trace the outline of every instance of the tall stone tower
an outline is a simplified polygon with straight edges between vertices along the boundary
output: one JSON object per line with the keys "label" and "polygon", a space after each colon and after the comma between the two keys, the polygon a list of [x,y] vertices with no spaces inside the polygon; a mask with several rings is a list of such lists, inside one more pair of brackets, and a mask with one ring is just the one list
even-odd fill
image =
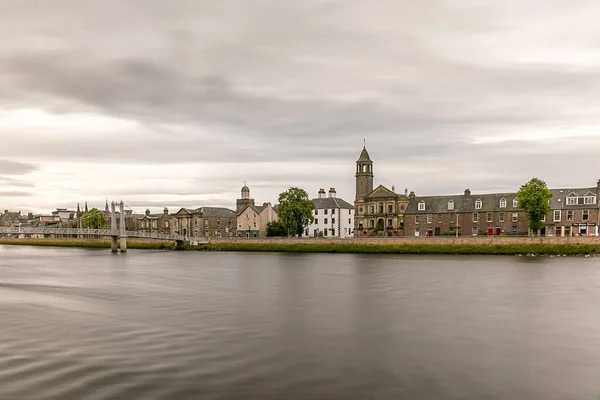
{"label": "tall stone tower", "polygon": [[248,205],[255,206],[255,201],[250,196],[250,189],[245,185],[242,187],[241,192],[241,198],[237,199],[236,208],[236,212],[239,213]]}
{"label": "tall stone tower", "polygon": [[355,201],[362,200],[369,193],[373,190],[373,162],[370,158],[365,146],[363,149],[358,160],[356,162],[356,194]]}

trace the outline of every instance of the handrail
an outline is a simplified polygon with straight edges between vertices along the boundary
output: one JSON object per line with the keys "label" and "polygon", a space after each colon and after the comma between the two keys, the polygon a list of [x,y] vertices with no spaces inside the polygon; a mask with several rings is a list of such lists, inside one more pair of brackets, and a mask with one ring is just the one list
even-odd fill
{"label": "handrail", "polygon": [[0,227],[0,234],[32,234],[55,235],[77,235],[100,236],[112,236],[136,238],[142,238],[162,240],[188,241],[192,240],[202,242],[207,242],[207,238],[195,238],[185,237],[181,235],[160,233],[156,232],[134,231],[125,231],[122,235],[120,230],[103,229],[67,228],[29,227]]}

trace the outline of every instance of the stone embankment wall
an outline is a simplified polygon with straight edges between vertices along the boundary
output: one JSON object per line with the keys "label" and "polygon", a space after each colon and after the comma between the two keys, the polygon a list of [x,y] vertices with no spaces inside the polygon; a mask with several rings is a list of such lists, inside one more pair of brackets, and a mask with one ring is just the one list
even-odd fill
{"label": "stone embankment wall", "polygon": [[495,245],[538,244],[571,244],[600,245],[600,236],[581,237],[577,236],[567,237],[556,237],[552,236],[544,237],[502,237],[498,236],[492,237],[485,236],[467,237],[443,237],[411,237],[401,238],[397,237],[389,238],[382,237],[364,238],[349,238],[345,239],[331,238],[236,238],[211,239],[211,243],[246,243],[269,244],[352,244],[392,245]]}

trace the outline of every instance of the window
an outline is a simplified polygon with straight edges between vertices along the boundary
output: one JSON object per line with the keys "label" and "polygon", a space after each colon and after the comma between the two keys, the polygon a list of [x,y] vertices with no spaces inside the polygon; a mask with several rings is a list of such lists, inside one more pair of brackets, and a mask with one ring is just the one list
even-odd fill
{"label": "window", "polygon": [[499,213],[498,217],[498,221],[502,223],[503,222],[505,221],[505,214],[503,213]]}
{"label": "window", "polygon": [[478,222],[478,213],[473,213],[473,222],[476,223]]}
{"label": "window", "polygon": [[555,229],[555,236],[561,236],[562,234],[562,228],[560,226],[556,226]]}
{"label": "window", "polygon": [[561,221],[561,210],[554,210],[553,215],[553,220],[554,222],[558,222]]}
{"label": "window", "polygon": [[326,218],[324,218],[324,224],[327,225],[328,223],[328,219]]}
{"label": "window", "polygon": [[369,221],[369,225],[372,229],[375,225],[375,223],[373,219],[372,219]]}
{"label": "window", "polygon": [[393,207],[392,205],[388,205],[388,211],[386,211],[390,214],[393,213]]}
{"label": "window", "polygon": [[568,210],[567,213],[567,221],[572,221],[573,219],[573,212],[572,210]]}
{"label": "window", "polygon": [[437,223],[440,224],[441,224],[442,220],[441,214],[438,214],[437,217]]}
{"label": "window", "polygon": [[328,213],[328,209],[324,209],[324,215],[327,215]]}
{"label": "window", "polygon": [[481,209],[482,207],[482,201],[481,199],[477,199],[475,203],[475,209]]}
{"label": "window", "polygon": [[452,200],[448,201],[448,210],[454,210],[454,202],[455,201]]}
{"label": "window", "polygon": [[577,203],[577,197],[567,197],[567,205],[576,205]]}
{"label": "window", "polygon": [[335,218],[332,218],[332,224],[335,224]]}
{"label": "window", "polygon": [[351,211],[353,210],[349,209],[348,208],[349,214],[350,215],[351,215]]}
{"label": "window", "polygon": [[585,199],[584,204],[595,204],[596,200],[595,196],[585,196],[584,201]]}
{"label": "window", "polygon": [[473,226],[472,231],[472,235],[475,236],[478,234],[478,228],[477,226]]}
{"label": "window", "polygon": [[316,224],[320,223],[317,221],[319,221],[317,217],[316,219],[315,217],[314,222]]}
{"label": "window", "polygon": [[392,219],[388,219],[387,221],[387,225],[388,227],[392,227],[393,223]]}
{"label": "window", "polygon": [[424,201],[420,201],[418,204],[418,210],[420,211],[424,211],[425,209],[425,203]]}
{"label": "window", "polygon": [[419,215],[415,215],[415,224],[419,224]]}
{"label": "window", "polygon": [[546,215],[544,215],[543,217],[542,215],[541,222],[546,222]]}
{"label": "window", "polygon": [[348,219],[348,224],[351,224],[351,219]]}
{"label": "window", "polygon": [[512,220],[513,222],[517,222],[518,220],[518,213],[512,213]]}
{"label": "window", "polygon": [[506,200],[505,198],[501,198],[499,203],[499,207],[502,208],[506,208]]}
{"label": "window", "polygon": [[565,236],[571,236],[571,226],[566,226],[565,229]]}
{"label": "window", "polygon": [[512,228],[512,234],[517,234],[518,232],[518,228],[515,224]]}
{"label": "window", "polygon": [[450,216],[450,224],[454,224],[455,222],[455,216],[456,215],[452,214]]}
{"label": "window", "polygon": [[589,210],[583,210],[582,213],[582,220],[587,221],[589,217]]}
{"label": "window", "polygon": [[220,227],[220,220],[217,220],[217,227]]}
{"label": "window", "polygon": [[518,200],[519,199],[515,198],[513,200],[513,208],[518,208]]}
{"label": "window", "polygon": [[169,222],[167,221],[165,221],[165,228],[168,228],[169,226]]}
{"label": "window", "polygon": [[430,224],[432,223],[432,216],[431,214],[427,214],[427,223]]}
{"label": "window", "polygon": [[256,228],[256,222],[253,223],[254,228]]}
{"label": "window", "polygon": [[384,205],[381,203],[380,202],[378,209],[379,207],[379,214],[383,214],[384,212]]}
{"label": "window", "polygon": [[374,214],[375,212],[375,210],[374,205],[370,205],[369,210],[370,214]]}
{"label": "window", "polygon": [[493,222],[493,213],[489,212],[487,214],[487,222]]}
{"label": "window", "polygon": [[329,235],[327,235],[327,231],[326,227],[323,231],[323,236],[325,236],[325,237]]}
{"label": "window", "polygon": [[314,215],[317,216],[318,214],[318,209],[315,209]]}
{"label": "window", "polygon": [[332,209],[331,212],[332,215],[336,214],[335,213],[335,209]]}

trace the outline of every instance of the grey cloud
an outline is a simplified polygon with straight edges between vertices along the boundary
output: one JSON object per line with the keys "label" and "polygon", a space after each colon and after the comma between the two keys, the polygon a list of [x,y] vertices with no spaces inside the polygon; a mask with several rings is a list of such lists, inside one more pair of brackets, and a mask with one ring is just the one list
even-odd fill
{"label": "grey cloud", "polygon": [[29,197],[33,195],[34,194],[30,192],[16,191],[0,191],[0,197]]}
{"label": "grey cloud", "polygon": [[[5,175],[23,175],[34,171],[38,169],[38,166],[34,164],[20,162],[3,159],[0,159],[0,174]],[[13,138],[9,143],[17,143]],[[4,148],[6,149],[6,142]]]}

